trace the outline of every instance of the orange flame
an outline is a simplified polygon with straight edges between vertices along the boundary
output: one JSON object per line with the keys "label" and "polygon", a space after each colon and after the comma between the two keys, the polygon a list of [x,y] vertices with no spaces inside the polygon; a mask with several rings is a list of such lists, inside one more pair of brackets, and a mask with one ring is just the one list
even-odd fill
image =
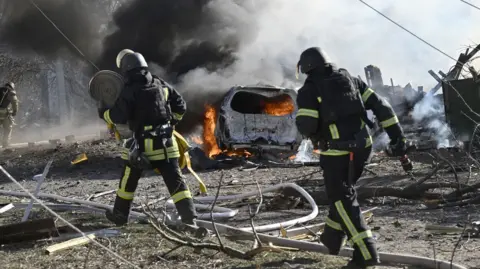
{"label": "orange flame", "polygon": [[[217,112],[215,108],[210,105],[206,105],[206,109],[204,117],[203,132],[203,141],[199,141],[202,142],[196,144],[203,144],[203,148],[207,156],[211,158],[222,153],[228,156],[243,156],[248,157],[252,155],[250,152],[241,149],[229,151],[222,151],[219,147],[216,140],[215,133]],[[195,136],[193,139],[195,142]]]}
{"label": "orange flame", "polygon": [[294,105],[293,101],[291,97],[287,95],[284,95],[279,98],[273,98],[267,102],[263,103],[263,112],[270,115],[277,116],[285,116],[290,114],[294,112]]}
{"label": "orange flame", "polygon": [[[203,146],[204,151],[209,158],[211,158],[222,153],[228,156],[242,156],[249,157],[253,155],[249,152],[243,149],[228,151],[222,151],[219,147],[216,140],[215,134],[217,111],[212,105],[206,105],[203,127],[203,141],[199,141],[199,138],[193,137],[192,140],[196,143]],[[287,95],[283,95],[263,103],[263,113],[275,116],[284,116],[293,113],[295,107],[292,98]]]}
{"label": "orange flame", "polygon": [[206,105],[206,111],[204,116],[203,133],[204,146],[204,150],[208,157],[211,158],[216,155],[220,154],[222,152],[218,146],[214,132],[216,127],[216,122],[217,112],[214,107],[210,105]]}

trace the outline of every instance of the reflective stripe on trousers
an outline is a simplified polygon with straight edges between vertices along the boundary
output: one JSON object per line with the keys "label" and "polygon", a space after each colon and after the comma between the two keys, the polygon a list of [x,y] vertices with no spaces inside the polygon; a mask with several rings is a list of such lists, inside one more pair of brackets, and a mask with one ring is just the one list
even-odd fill
{"label": "reflective stripe on trousers", "polygon": [[131,174],[131,169],[129,166],[125,166],[125,167],[122,178],[120,182],[120,185],[118,190],[117,191],[117,195],[123,199],[128,200],[133,200],[134,196],[134,192],[130,192],[126,191],[126,189],[127,183],[130,178]]}
{"label": "reflective stripe on trousers", "polygon": [[356,229],[344,207],[342,201],[336,201],[335,204],[336,209],[348,231],[350,235],[350,241],[357,245],[365,261],[372,259],[372,256],[369,251],[365,243],[364,239],[372,237],[371,231],[368,230],[360,233]]}

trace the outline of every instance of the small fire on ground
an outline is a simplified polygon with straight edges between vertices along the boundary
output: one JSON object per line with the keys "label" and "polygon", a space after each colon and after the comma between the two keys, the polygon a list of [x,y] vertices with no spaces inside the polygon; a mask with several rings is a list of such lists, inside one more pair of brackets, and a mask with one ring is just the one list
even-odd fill
{"label": "small fire on ground", "polygon": [[[205,153],[210,159],[221,154],[229,156],[242,156],[249,157],[253,155],[245,150],[221,150],[218,145],[216,140],[215,133],[217,115],[217,111],[213,105],[206,105],[203,126],[203,137],[191,137],[192,141],[198,145],[202,145]],[[291,98],[282,96],[281,98],[277,98],[271,101],[264,102],[262,103],[263,109],[263,113],[274,116],[283,116],[288,115],[294,112],[294,104]]]}

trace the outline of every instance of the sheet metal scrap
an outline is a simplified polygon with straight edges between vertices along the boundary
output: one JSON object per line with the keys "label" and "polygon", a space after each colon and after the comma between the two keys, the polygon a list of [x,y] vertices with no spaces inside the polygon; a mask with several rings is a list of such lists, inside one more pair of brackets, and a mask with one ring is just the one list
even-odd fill
{"label": "sheet metal scrap", "polygon": [[472,222],[472,223],[466,227],[445,226],[439,225],[427,225],[425,226],[425,230],[433,234],[464,234],[464,236],[475,237],[479,237],[480,235],[480,221]]}
{"label": "sheet metal scrap", "polygon": [[34,220],[2,226],[0,226],[0,245],[5,244],[21,242],[30,241],[52,237],[56,237],[59,236],[55,223],[53,218]]}

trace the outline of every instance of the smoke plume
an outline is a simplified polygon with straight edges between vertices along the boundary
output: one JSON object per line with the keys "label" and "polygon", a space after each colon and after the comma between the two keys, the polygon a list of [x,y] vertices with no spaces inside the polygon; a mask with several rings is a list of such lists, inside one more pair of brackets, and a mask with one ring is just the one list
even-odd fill
{"label": "smoke plume", "polygon": [[[80,54],[53,25],[42,14],[29,0],[17,0],[13,1],[8,1],[4,4],[6,12],[2,16],[3,24],[0,33],[2,42],[10,45],[15,48],[16,52],[35,52],[40,55],[55,59],[66,50],[78,55]],[[72,0],[36,0],[35,2],[38,6],[75,45],[88,57],[95,57],[96,53],[100,50],[100,32],[101,14],[98,13],[98,1],[94,0],[70,1]],[[96,9],[97,12],[91,12]]]}
{"label": "smoke plume", "polygon": [[[301,51],[311,46],[322,46],[338,65],[348,69],[352,75],[364,75],[363,69],[366,65],[373,64],[381,68],[385,80],[392,76],[395,83],[402,85],[412,82],[413,87],[423,85],[427,91],[437,83],[427,74],[428,69],[448,71],[454,62],[385,19],[358,1],[251,0],[124,0],[110,18],[98,12],[100,6],[106,10],[118,1],[111,0],[83,1],[37,0],[39,4],[77,46],[86,51],[102,69],[115,69],[115,56],[121,49],[128,48],[141,52],[156,72],[175,85],[188,101],[189,111],[184,127],[192,126],[201,120],[204,103],[215,103],[232,85],[264,83],[298,88],[304,80],[294,80],[295,65]],[[480,39],[480,35],[470,26],[480,22],[478,11],[459,1],[435,0],[416,1],[370,0],[368,3],[454,58],[468,45]],[[32,49],[41,54],[54,55],[69,46],[49,23],[24,0],[15,0],[16,11],[6,21],[6,30],[2,34],[2,39],[15,47]],[[99,33],[105,23],[103,19],[111,21],[106,30]],[[99,40],[103,43],[101,48],[96,45]]]}
{"label": "smoke plume", "polygon": [[115,31],[106,37],[103,44],[103,53],[98,61],[100,66],[105,69],[115,69],[115,59],[119,51],[128,48],[142,53],[148,61],[154,64],[153,73],[162,74],[164,79],[178,86],[178,90],[183,94],[188,104],[188,113],[178,129],[184,132],[189,132],[193,126],[202,121],[205,104],[218,102],[229,86],[221,86],[214,82],[207,85],[200,80],[192,81],[184,78],[185,74],[195,69],[199,69],[207,73],[223,70],[238,60],[236,53],[241,45],[251,39],[251,35],[255,32],[254,21],[248,13],[244,4],[239,4],[233,1],[215,0],[180,0],[174,1],[137,0],[130,2],[116,11],[113,17]]}

